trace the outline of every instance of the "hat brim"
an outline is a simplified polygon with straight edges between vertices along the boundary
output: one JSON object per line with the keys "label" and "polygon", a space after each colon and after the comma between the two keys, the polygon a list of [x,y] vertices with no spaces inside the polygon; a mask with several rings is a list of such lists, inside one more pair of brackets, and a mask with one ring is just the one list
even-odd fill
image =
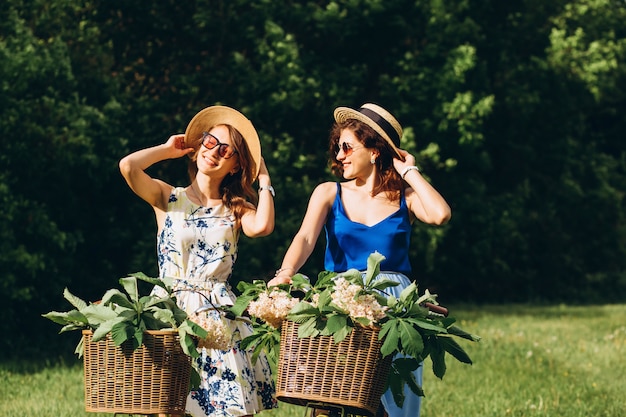
{"label": "hat brim", "polygon": [[189,146],[201,137],[203,132],[214,126],[224,124],[229,125],[237,129],[244,139],[248,147],[251,156],[253,160],[252,165],[253,181],[258,176],[260,168],[261,154],[261,146],[258,134],[251,121],[238,111],[232,108],[225,106],[212,106],[204,109],[197,113],[189,123],[185,132],[185,145]]}
{"label": "hat brim", "polygon": [[366,124],[377,132],[390,146],[395,154],[400,160],[404,160],[399,151],[398,148],[387,133],[375,122],[367,116],[349,107],[339,107],[334,110],[334,117],[337,122],[341,123],[351,119],[355,119]]}

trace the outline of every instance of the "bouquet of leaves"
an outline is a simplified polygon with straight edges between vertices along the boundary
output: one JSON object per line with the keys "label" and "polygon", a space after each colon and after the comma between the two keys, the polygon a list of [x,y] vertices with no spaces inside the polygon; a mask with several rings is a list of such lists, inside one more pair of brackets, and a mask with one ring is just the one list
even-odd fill
{"label": "bouquet of leaves", "polygon": [[256,280],[251,283],[241,282],[238,287],[242,294],[232,308],[234,314],[241,315],[246,309],[253,321],[254,333],[242,341],[242,348],[252,348],[254,358],[264,351],[273,366],[277,365],[280,343],[280,326],[283,320],[290,320],[298,323],[298,337],[332,336],[336,343],[342,342],[357,326],[378,328],[382,356],[394,356],[387,384],[391,389],[396,403],[401,407],[404,400],[403,388],[406,383],[416,395],[424,396],[424,392],[412,374],[427,357],[431,358],[434,374],[442,379],[446,371],[446,353],[463,363],[472,364],[471,359],[454,338],[478,341],[479,337],[466,332],[455,325],[456,319],[431,311],[438,305],[435,294],[430,294],[428,290],[419,296],[417,284],[413,283],[403,290],[398,298],[385,294],[385,290],[399,284],[387,279],[378,279],[383,255],[376,252],[368,256],[367,271],[363,274],[356,269],[340,273],[325,271],[319,273],[316,283],[312,286],[307,278],[300,274],[293,276],[291,284],[268,288],[264,281]]}
{"label": "bouquet of leaves", "polygon": [[[74,295],[68,289],[64,289],[64,298],[76,308],[66,312],[50,312],[42,315],[54,322],[63,326],[60,333],[76,330],[93,330],[92,340],[96,342],[103,339],[108,335],[117,346],[129,341],[135,350],[142,345],[144,332],[148,330],[158,330],[171,329],[178,332],[182,349],[188,355],[194,358],[199,356],[196,346],[196,340],[206,338],[208,332],[190,319],[185,311],[179,308],[172,293],[172,278],[161,279],[149,277],[142,273],[137,273],[118,280],[125,292],[115,289],[108,290],[98,302],[89,303]],[[155,295],[139,296],[138,279],[163,288],[167,293],[163,297]],[[81,357],[84,350],[84,338],[81,338],[75,350],[76,354]]]}

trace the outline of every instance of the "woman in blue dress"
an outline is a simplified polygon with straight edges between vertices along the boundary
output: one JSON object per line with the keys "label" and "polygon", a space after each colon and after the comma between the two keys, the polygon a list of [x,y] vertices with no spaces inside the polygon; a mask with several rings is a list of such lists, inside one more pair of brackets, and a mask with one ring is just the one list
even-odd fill
{"label": "woman in blue dress", "polygon": [[[421,174],[412,155],[400,148],[402,129],[395,117],[378,105],[367,103],[357,110],[341,106],[334,111],[335,122],[330,135],[331,166],[334,173],[346,181],[321,183],[313,191],[301,226],[285,255],[282,264],[268,285],[276,285],[290,282],[291,278],[303,265],[311,254],[323,228],[326,236],[325,270],[340,272],[353,268],[363,271],[367,270],[367,257],[376,251],[385,256],[380,268],[382,276],[400,283],[387,291],[398,297],[400,292],[410,284],[411,268],[409,257],[411,225],[415,219],[431,225],[442,225],[451,218],[451,210],[444,198]],[[405,399],[402,409],[396,405],[389,389],[380,399],[388,417],[417,417],[420,412],[421,398],[405,387]],[[417,383],[422,384],[422,365],[415,372]]]}
{"label": "woman in blue dress", "polygon": [[[268,362],[263,356],[253,364],[250,352],[240,349],[240,341],[253,332],[249,323],[224,318],[214,309],[206,307],[232,305],[236,298],[228,283],[237,257],[237,244],[241,232],[250,237],[266,236],[274,230],[273,190],[269,174],[262,157],[258,135],[251,122],[237,110],[223,106],[213,106],[202,110],[191,120],[184,134],[173,134],[165,143],[131,153],[120,161],[120,170],[131,189],[153,207],[157,224],[157,250],[160,278],[171,277],[178,304],[190,317],[208,330],[219,329],[218,335],[199,342],[200,357],[193,364],[201,377],[201,384],[188,395],[185,413],[195,417],[217,417],[248,416],[276,406],[275,389]],[[146,170],[158,162],[188,156],[189,185],[176,187],[149,175]],[[257,178],[259,186],[257,196],[251,185]],[[155,294],[164,291],[159,287],[154,287]],[[217,338],[222,341],[219,345],[214,343]]]}

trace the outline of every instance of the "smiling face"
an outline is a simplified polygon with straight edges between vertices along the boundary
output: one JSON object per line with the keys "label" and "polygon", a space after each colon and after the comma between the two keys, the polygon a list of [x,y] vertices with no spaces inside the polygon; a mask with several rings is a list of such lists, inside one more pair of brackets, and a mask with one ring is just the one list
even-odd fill
{"label": "smiling face", "polygon": [[377,149],[370,148],[366,148],[364,144],[358,139],[354,131],[350,129],[342,129],[339,139],[335,148],[335,158],[337,162],[341,164],[343,177],[346,179],[351,179],[359,177],[363,178],[369,176],[373,171],[375,166],[371,162],[372,158],[376,157],[378,153]]}
{"label": "smiling face", "polygon": [[225,176],[239,171],[239,153],[235,147],[228,128],[224,125],[217,125],[210,129],[203,137],[202,144],[197,152],[196,161],[198,171],[208,175],[214,175]]}

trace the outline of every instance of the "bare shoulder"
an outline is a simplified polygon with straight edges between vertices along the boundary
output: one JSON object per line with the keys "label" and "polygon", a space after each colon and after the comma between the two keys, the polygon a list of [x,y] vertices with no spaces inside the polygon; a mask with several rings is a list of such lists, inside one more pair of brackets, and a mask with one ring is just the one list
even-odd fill
{"label": "bare shoulder", "polygon": [[337,188],[337,183],[335,182],[329,181],[327,182],[321,183],[317,185],[314,192],[322,192],[326,193],[330,192],[335,193]]}
{"label": "bare shoulder", "polygon": [[311,200],[315,200],[319,202],[330,202],[334,201],[337,191],[337,183],[333,182],[325,182],[316,186],[311,196]]}

